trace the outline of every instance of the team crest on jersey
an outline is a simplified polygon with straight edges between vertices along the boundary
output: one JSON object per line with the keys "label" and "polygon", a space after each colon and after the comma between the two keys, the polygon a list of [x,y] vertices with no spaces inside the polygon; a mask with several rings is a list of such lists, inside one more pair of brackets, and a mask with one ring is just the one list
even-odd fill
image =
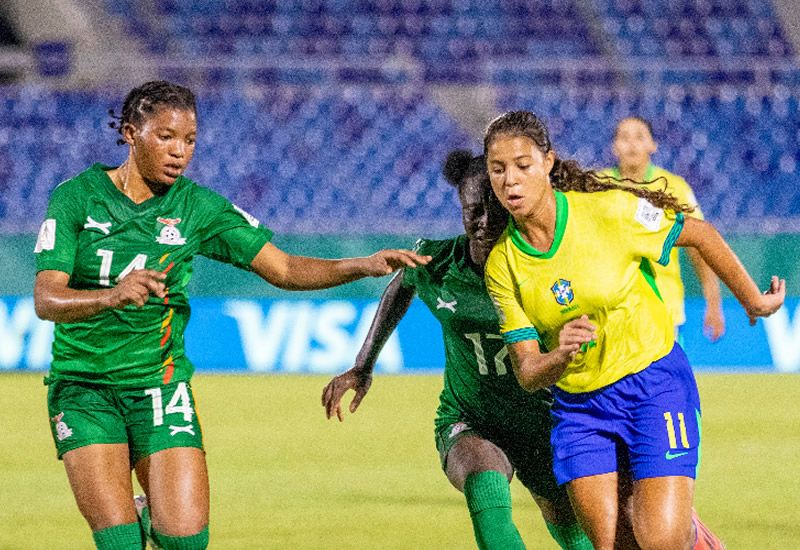
{"label": "team crest on jersey", "polygon": [[558,304],[565,306],[569,305],[574,299],[574,293],[571,287],[571,282],[564,279],[558,279],[551,288],[551,290]]}
{"label": "team crest on jersey", "polygon": [[183,245],[187,241],[182,236],[176,225],[181,222],[181,218],[164,218],[158,217],[157,221],[164,224],[156,241],[161,244],[170,245]]}
{"label": "team crest on jersey", "polygon": [[67,425],[63,420],[64,413],[62,412],[57,415],[51,418],[50,420],[55,423],[56,435],[57,438],[60,442],[69,437],[73,434],[73,430],[67,426]]}

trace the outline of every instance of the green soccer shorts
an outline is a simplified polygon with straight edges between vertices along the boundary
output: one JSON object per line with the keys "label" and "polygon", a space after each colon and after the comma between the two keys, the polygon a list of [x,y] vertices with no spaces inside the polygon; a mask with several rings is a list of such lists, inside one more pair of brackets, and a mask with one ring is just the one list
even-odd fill
{"label": "green soccer shorts", "polygon": [[448,424],[438,423],[435,432],[436,444],[442,467],[446,471],[447,457],[450,451],[461,438],[468,436],[476,436],[494,443],[504,452],[512,465],[516,475],[522,484],[536,495],[551,501],[566,499],[565,487],[558,488],[553,471],[552,452],[550,441],[551,426],[549,416],[539,418],[530,418],[528,423],[513,421],[505,425],[501,424],[485,425],[477,422],[473,424],[470,418],[465,417],[459,421]]}
{"label": "green soccer shorts", "polygon": [[125,444],[129,446],[132,467],[141,459],[162,450],[177,447],[191,447],[203,449],[201,427],[195,408],[195,401],[189,381],[174,381],[164,385],[146,388],[124,389],[69,380],[54,380],[49,383],[47,402],[51,429],[59,460],[67,452],[84,446],[96,444]]}

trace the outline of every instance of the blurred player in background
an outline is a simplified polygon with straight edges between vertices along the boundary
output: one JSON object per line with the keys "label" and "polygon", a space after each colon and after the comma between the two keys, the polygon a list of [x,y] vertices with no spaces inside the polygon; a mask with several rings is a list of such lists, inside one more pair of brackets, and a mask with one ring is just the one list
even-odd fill
{"label": "blurred player in background", "polygon": [[[52,366],[47,378],[49,415],[58,457],[63,461],[78,507],[90,526],[99,549],[141,549],[145,536],[164,549],[202,549],[208,545],[209,491],[205,454],[190,381],[193,367],[185,355],[183,335],[190,311],[186,289],[192,272],[192,258],[198,254],[253,271],[277,287],[293,290],[326,288],[369,276],[383,276],[398,268],[424,264],[426,259],[409,251],[385,250],[366,258],[327,260],[288,255],[269,243],[273,232],[224,198],[182,176],[193,155],[197,131],[195,97],[190,90],[164,81],[153,81],[129,91],[118,123],[112,123],[128,148],[128,158],[119,168],[96,164],[54,189],[36,246],[37,264],[34,297],[38,316],[56,323]],[[131,473],[133,467],[150,503],[138,521],[134,505]]]}
{"label": "blurred player in background", "polygon": [[574,510],[596,550],[618,548],[620,472],[629,472],[633,482],[628,509],[637,545],[649,549],[678,550],[723,547],[698,520],[692,507],[700,444],[700,403],[693,372],[678,342],[650,264],[668,264],[673,246],[693,246],[732,291],[751,319],[772,314],[784,303],[786,282],[775,277],[763,295],[729,247],[711,224],[683,215],[687,207],[663,191],[610,183],[555,155],[546,126],[532,112],[508,112],[494,120],[486,131],[484,147],[492,189],[512,216],[509,225],[492,250],[486,264],[486,285],[499,314],[501,331],[520,385],[532,392],[554,385],[553,430],[554,471],[559,484],[566,484]]}
{"label": "blurred player in background", "polygon": [[[683,178],[651,163],[651,157],[657,149],[650,122],[642,117],[629,117],[621,120],[615,128],[612,151],[618,162],[618,166],[602,170],[601,175],[610,176],[618,180],[630,181],[651,190],[664,190],[675,197],[679,202],[695,209],[687,214],[701,220],[705,219],[690,186]],[[705,336],[713,343],[724,334],[725,325],[718,278],[696,250],[690,247],[685,250],[698,277],[706,303],[703,328]],[[655,265],[654,269],[659,289],[676,326],[676,338],[679,338],[679,329],[685,322],[684,290],[681,275],[678,248],[673,248],[669,263],[665,266]]]}
{"label": "blurred player in background", "polygon": [[328,418],[336,415],[343,421],[341,401],[346,390],[356,390],[349,408],[354,413],[371,386],[373,369],[381,349],[406,312],[416,294],[441,324],[445,350],[444,384],[435,422],[435,438],[444,471],[454,487],[465,494],[478,548],[505,550],[525,548],[512,519],[509,483],[515,472],[539,506],[551,535],[565,549],[592,549],[589,540],[577,524],[565,492],[557,487],[553,475],[550,442],[551,422],[549,414],[552,398],[548,388],[529,394],[519,386],[510,367],[499,330],[498,319],[483,282],[483,265],[494,242],[509,220],[489,186],[484,159],[464,151],[449,154],[445,167],[446,179],[458,189],[465,233],[449,240],[418,240],[417,252],[434,258],[427,266],[405,269],[391,281],[384,293],[366,339],[352,368],[331,380],[323,391],[322,399]]}

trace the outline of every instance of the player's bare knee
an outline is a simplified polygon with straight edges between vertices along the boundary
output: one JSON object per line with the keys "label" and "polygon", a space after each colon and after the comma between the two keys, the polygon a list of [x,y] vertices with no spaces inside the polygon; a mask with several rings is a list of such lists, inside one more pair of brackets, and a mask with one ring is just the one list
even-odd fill
{"label": "player's bare knee", "polygon": [[636,541],[643,550],[688,550],[692,548],[693,538],[693,531],[691,525],[686,526],[681,524],[674,523],[659,526],[652,524],[646,526],[636,525],[634,529]]}

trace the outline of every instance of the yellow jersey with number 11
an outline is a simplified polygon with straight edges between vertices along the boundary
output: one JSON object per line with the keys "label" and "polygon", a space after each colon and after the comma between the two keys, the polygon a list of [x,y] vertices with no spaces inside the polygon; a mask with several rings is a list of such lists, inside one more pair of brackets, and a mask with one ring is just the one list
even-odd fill
{"label": "yellow jersey with number 11", "polygon": [[683,227],[683,215],[655,207],[647,201],[621,189],[592,193],[556,192],[556,227],[554,240],[549,251],[538,251],[524,239],[512,221],[491,252],[485,268],[486,285],[499,314],[501,332],[506,344],[528,339],[538,339],[544,351],[557,348],[560,329],[569,321],[585,314],[597,328],[597,340],[584,347],[569,364],[557,385],[565,391],[575,393],[592,391],[609,385],[626,376],[643,370],[654,361],[668,354],[674,343],[673,321],[660,295],[653,273],[653,264],[667,265],[674,245]]}

